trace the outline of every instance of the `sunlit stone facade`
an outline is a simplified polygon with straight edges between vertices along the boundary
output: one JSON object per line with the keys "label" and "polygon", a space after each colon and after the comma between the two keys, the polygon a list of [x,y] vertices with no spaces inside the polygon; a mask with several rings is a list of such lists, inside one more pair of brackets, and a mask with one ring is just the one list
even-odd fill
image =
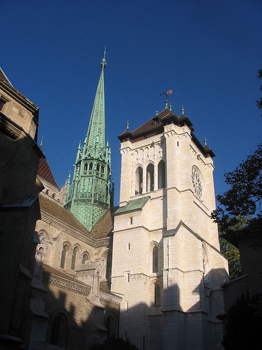
{"label": "sunlit stone facade", "polygon": [[220,253],[217,227],[210,218],[210,213],[215,207],[212,150],[202,146],[193,134],[192,123],[183,114],[180,118],[167,108],[132,133],[128,129],[120,136],[122,161],[121,174],[120,206],[115,215],[112,276],[112,291],[122,296],[120,319],[120,337],[128,338],[141,349],[177,349],[182,350],[221,349],[222,323],[215,317],[223,311],[223,300],[221,286],[227,279],[227,262]]}

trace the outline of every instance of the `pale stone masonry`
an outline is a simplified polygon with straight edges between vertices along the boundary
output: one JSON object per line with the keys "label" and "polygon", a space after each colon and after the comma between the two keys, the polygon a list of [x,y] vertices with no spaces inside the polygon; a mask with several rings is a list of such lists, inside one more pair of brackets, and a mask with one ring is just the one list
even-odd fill
{"label": "pale stone masonry", "polygon": [[[192,124],[188,118],[183,115],[179,117],[169,110],[165,110],[131,133],[128,129],[120,136],[122,161],[121,174],[120,207],[115,213],[112,277],[112,291],[122,296],[119,337],[127,337],[141,349],[175,349],[182,350],[221,349],[222,323],[215,317],[224,311],[221,285],[228,279],[227,260],[220,254],[217,227],[210,218],[211,211],[215,209],[212,150],[202,146],[193,134]],[[142,202],[143,197],[148,199]]]}

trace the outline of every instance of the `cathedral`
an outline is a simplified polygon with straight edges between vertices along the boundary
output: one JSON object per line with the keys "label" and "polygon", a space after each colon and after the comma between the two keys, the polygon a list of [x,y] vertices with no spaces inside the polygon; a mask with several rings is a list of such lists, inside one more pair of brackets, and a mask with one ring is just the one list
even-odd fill
{"label": "cathedral", "polygon": [[120,135],[121,169],[119,206],[113,207],[114,185],[111,179],[111,147],[105,140],[105,112],[104,79],[106,60],[104,55],[101,64],[101,71],[89,124],[83,143],[77,147],[73,174],[69,173],[65,187],[59,188],[45,156],[42,144],[37,145],[37,135],[39,108],[14,88],[4,72],[0,68],[0,106],[1,182],[0,186],[1,254],[0,272],[3,283],[1,294],[0,346],[4,349],[60,349],[87,350],[91,344],[100,343],[112,336],[130,340],[140,350],[222,350],[223,325],[217,316],[224,311],[222,286],[228,279],[227,261],[220,252],[217,227],[211,219],[210,214],[215,208],[213,151],[206,145],[202,145],[194,134],[193,124],[185,114],[176,115],[166,101],[165,109],[150,118],[133,132],[128,128]]}

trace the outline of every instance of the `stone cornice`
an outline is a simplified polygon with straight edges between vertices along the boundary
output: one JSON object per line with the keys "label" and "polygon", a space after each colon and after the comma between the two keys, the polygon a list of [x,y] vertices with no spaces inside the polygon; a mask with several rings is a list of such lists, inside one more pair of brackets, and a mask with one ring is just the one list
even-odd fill
{"label": "stone cornice", "polygon": [[49,272],[49,276],[48,277],[46,276],[43,277],[44,281],[49,285],[53,285],[58,286],[65,289],[70,290],[79,294],[81,294],[87,296],[90,294],[91,288],[91,287],[87,285],[85,286],[80,283],[79,283],[76,281],[71,281],[68,279],[54,274]]}

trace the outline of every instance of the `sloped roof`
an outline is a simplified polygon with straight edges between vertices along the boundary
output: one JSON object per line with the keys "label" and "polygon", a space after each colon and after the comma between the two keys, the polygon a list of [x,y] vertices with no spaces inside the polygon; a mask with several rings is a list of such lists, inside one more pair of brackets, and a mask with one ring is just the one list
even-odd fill
{"label": "sloped roof", "polygon": [[0,78],[12,86],[11,82],[10,81],[0,66]]}
{"label": "sloped roof", "polygon": [[79,280],[72,275],[68,273],[63,270],[52,267],[50,266],[51,265],[43,264],[43,269],[45,272],[54,274],[60,277],[64,278],[73,282],[75,282],[87,287],[88,288],[90,288],[90,286]]}
{"label": "sloped roof", "polygon": [[113,215],[117,208],[118,207],[114,207],[114,208],[109,209],[97,223],[93,228],[91,231],[91,235],[95,238],[103,238],[108,237],[108,236],[111,232],[113,228]]}
{"label": "sloped roof", "polygon": [[125,206],[121,207],[120,207],[116,210],[115,215],[121,214],[129,212],[141,210],[150,198],[150,196],[146,196],[146,197],[139,198],[131,201],[126,204]]}
{"label": "sloped roof", "polygon": [[56,182],[50,167],[46,159],[42,157],[39,161],[38,171],[38,175],[40,176],[47,181],[53,185],[59,188]]}
{"label": "sloped roof", "polygon": [[164,132],[164,125],[172,123],[178,126],[182,126],[187,125],[191,131],[192,140],[198,147],[205,157],[209,156],[214,157],[215,155],[211,149],[207,146],[203,146],[194,134],[193,124],[192,123],[187,116],[184,115],[178,116],[173,112],[168,109],[165,109],[160,113],[152,118],[132,132],[127,129],[120,135],[118,137],[121,142],[129,140],[129,141],[134,142],[156,135]]}
{"label": "sloped roof", "polygon": [[40,209],[46,212],[67,224],[86,234],[90,236],[89,232],[86,229],[74,216],[73,214],[64,208],[59,204],[40,194],[39,199],[40,205]]}

